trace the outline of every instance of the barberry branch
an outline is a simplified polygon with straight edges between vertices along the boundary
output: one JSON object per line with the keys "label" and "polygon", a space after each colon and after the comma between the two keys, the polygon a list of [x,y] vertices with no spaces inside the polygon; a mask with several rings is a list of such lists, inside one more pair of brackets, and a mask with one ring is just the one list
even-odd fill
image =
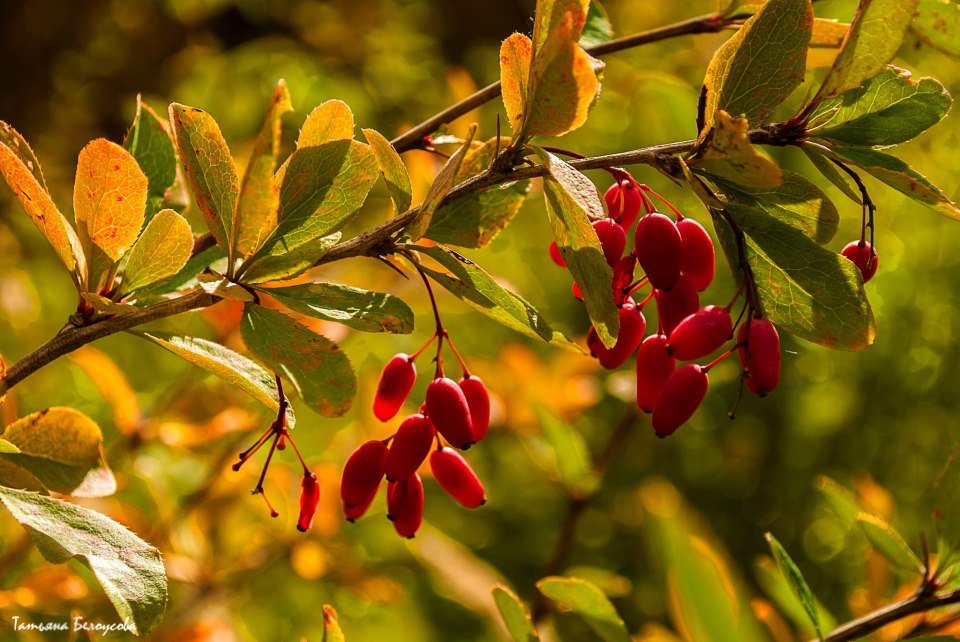
{"label": "barberry branch", "polygon": [[848,642],[859,639],[872,633],[889,624],[915,614],[924,613],[941,607],[960,603],[960,590],[954,590],[943,592],[934,592],[929,589],[930,585],[924,585],[921,589],[909,597],[881,608],[862,617],[842,625],[823,637],[824,642]]}

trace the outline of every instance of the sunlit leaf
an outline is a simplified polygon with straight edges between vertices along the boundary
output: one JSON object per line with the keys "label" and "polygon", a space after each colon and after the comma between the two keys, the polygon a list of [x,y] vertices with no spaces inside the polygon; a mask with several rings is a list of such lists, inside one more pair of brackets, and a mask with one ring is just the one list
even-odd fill
{"label": "sunlit leaf", "polygon": [[348,105],[342,101],[334,99],[326,101],[314,109],[307,117],[302,127],[297,140],[297,148],[321,146],[326,143],[338,141],[348,141],[353,139],[355,126],[352,112]]}
{"label": "sunlit leaf", "polygon": [[282,313],[255,305],[247,304],[241,326],[242,336],[249,349],[260,359],[291,382],[302,399],[320,414],[329,417],[342,415],[350,408],[357,389],[356,377],[348,359],[338,346],[326,338],[310,330]]}
{"label": "sunlit leaf", "polygon": [[399,155],[386,138],[376,130],[370,129],[363,129],[362,131],[373,152],[377,159],[381,172],[384,177],[389,192],[398,213],[404,212],[409,208],[412,201],[412,189],[409,174]]}
{"label": "sunlit leaf", "polygon": [[367,332],[382,332],[404,334],[412,332],[414,327],[414,315],[406,303],[393,295],[365,290],[339,284],[314,282],[283,287],[264,288],[260,289],[293,311],[316,318],[338,322],[355,329]]}
{"label": "sunlit leaf", "polygon": [[219,246],[227,253],[230,247],[231,226],[238,198],[239,180],[233,158],[216,122],[210,115],[199,109],[174,103],[169,108],[170,119],[180,158],[197,205]]}
{"label": "sunlit leaf", "polygon": [[766,122],[773,110],[784,101],[804,79],[807,49],[813,27],[813,10],[810,0],[768,0],[733,36],[716,51],[708,67],[704,81],[706,96],[704,111],[704,133],[713,127],[716,115],[721,109],[734,117],[744,117],[756,126]]}
{"label": "sunlit leaf", "polygon": [[137,110],[132,125],[124,140],[124,146],[134,157],[148,180],[148,193],[153,206],[162,201],[175,180],[177,169],[176,153],[171,136],[163,120],[137,95]]}
{"label": "sunlit leaf", "polygon": [[[780,611],[796,627],[809,635],[816,635],[816,631],[799,596],[780,570],[777,564],[772,558],[765,556],[758,556],[755,565],[755,576],[759,585]],[[837,626],[835,618],[826,610],[822,603],[814,598],[814,603],[819,617],[822,630],[831,631]]]}
{"label": "sunlit leaf", "polygon": [[167,599],[167,582],[163,562],[159,551],[145,542],[121,525],[94,511],[56,499],[0,486],[0,500],[29,534],[46,560],[59,564],[75,559],[90,568],[121,618],[132,626],[135,634],[147,636],[163,617]]}
{"label": "sunlit leaf", "polygon": [[820,619],[813,595],[807,583],[798,567],[781,544],[769,531],[765,536],[771,549],[774,558],[781,572],[790,584],[797,595],[810,621],[813,625],[817,637],[822,640],[823,636]]}
{"label": "sunlit leaf", "polygon": [[166,209],[157,213],[150,221],[131,249],[124,269],[122,287],[124,292],[130,292],[158,282],[176,275],[187,263],[191,256],[194,244],[193,235],[188,222],[181,215],[170,209]]}
{"label": "sunlit leaf", "polygon": [[539,638],[533,625],[528,610],[512,590],[505,586],[499,584],[492,587],[492,595],[495,603],[512,641],[513,642],[538,642]]}
{"label": "sunlit leaf", "polygon": [[862,512],[857,516],[857,520],[874,549],[886,558],[896,569],[922,576],[924,569],[923,563],[902,537],[889,523],[877,516],[866,512]]}
{"label": "sunlit leaf", "polygon": [[129,314],[136,311],[137,307],[129,303],[116,301],[110,298],[91,292],[82,292],[80,297],[91,305],[97,312],[113,315]]}
{"label": "sunlit leaf", "polygon": [[210,272],[205,272],[198,275],[197,279],[199,287],[209,294],[222,299],[228,299],[243,302],[250,302],[255,300],[253,293],[245,286],[226,277]]}
{"label": "sunlit leaf", "polygon": [[612,39],[614,35],[614,31],[609,19],[608,13],[599,0],[590,0],[585,24],[582,31],[579,43],[582,47],[586,48],[606,42]]}
{"label": "sunlit leaf", "polygon": [[920,0],[915,17],[912,24],[912,30],[923,42],[951,56],[960,57],[960,5],[954,0]]}
{"label": "sunlit leaf", "polygon": [[525,114],[525,95],[529,78],[529,70],[532,51],[532,43],[528,37],[519,33],[513,33],[501,44],[500,59],[502,97],[508,119],[514,132],[519,131],[523,125]]}
{"label": "sunlit leaf", "polygon": [[[262,283],[281,280],[290,279],[307,271],[341,240],[342,232],[336,232],[316,239],[308,238],[304,240],[298,246],[282,246],[285,251],[274,254],[266,254],[258,258],[244,273],[244,281],[250,283]],[[281,246],[276,249],[280,250]]]}
{"label": "sunlit leaf", "polygon": [[224,250],[215,245],[201,252],[192,255],[185,265],[174,275],[151,285],[145,286],[137,293],[137,300],[150,296],[161,295],[198,287],[198,275],[202,273],[208,268],[221,273],[225,272],[227,268],[227,260]]}
{"label": "sunlit leaf", "polygon": [[595,491],[599,481],[591,462],[589,450],[583,437],[574,427],[556,417],[543,408],[538,408],[541,430],[544,439],[553,452],[560,480],[576,495],[583,496]]}
{"label": "sunlit leaf", "polygon": [[537,582],[537,588],[542,594],[578,615],[606,642],[629,642],[630,636],[622,619],[605,594],[593,584],[580,578],[548,577]]}
{"label": "sunlit leaf", "polygon": [[457,175],[477,131],[477,126],[473,124],[464,143],[446,162],[434,179],[423,200],[415,217],[404,230],[411,240],[416,241],[423,237],[430,226],[434,215],[443,200],[455,186]]}
{"label": "sunlit leaf", "polygon": [[33,176],[37,183],[43,191],[48,191],[40,164],[32,149],[26,140],[10,125],[0,120],[0,143],[8,148],[20,161]]}
{"label": "sunlit leaf", "polygon": [[836,20],[816,17],[813,23],[812,32],[809,47],[837,48],[842,44],[850,27],[848,23],[840,22]]}
{"label": "sunlit leaf", "polygon": [[[733,118],[725,111],[721,110],[715,114],[713,134],[706,149],[701,158],[696,161],[696,165],[734,183],[756,188],[776,188],[783,179],[782,170],[769,158],[750,142],[748,120],[741,118]],[[690,161],[691,167],[695,161]]]}
{"label": "sunlit leaf", "polygon": [[323,605],[323,614],[324,630],[321,642],[345,642],[345,637],[339,625],[337,613],[333,607],[329,605]]}

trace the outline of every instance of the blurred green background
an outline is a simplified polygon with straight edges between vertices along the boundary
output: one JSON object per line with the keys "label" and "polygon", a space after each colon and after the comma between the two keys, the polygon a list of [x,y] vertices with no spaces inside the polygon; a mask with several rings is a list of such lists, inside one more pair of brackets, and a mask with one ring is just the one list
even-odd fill
{"label": "blurred green background", "polygon": [[[446,322],[459,347],[496,396],[492,435],[467,455],[487,485],[489,504],[468,514],[428,480],[425,530],[411,544],[396,537],[379,500],[366,518],[351,526],[338,516],[338,467],[361,440],[391,434],[369,411],[379,370],[391,355],[416,349],[431,332],[429,307],[420,287],[371,260],[355,259],[319,269],[318,278],[393,292],[410,302],[419,316],[413,336],[362,335],[332,324],[317,326],[344,347],[360,377],[360,394],[347,417],[327,421],[298,406],[297,444],[320,473],[323,501],[315,529],[305,537],[293,529],[299,475],[291,455],[274,465],[266,486],[282,515],[274,521],[249,493],[259,470],[229,471],[233,456],[270,418],[238,391],[132,336],[114,336],[73,358],[61,359],[19,386],[3,410],[3,421],[52,405],[72,405],[99,420],[121,487],[116,497],[84,503],[119,520],[164,552],[173,592],[158,640],[320,640],[322,603],[335,605],[348,640],[467,641],[500,639],[488,591],[491,581],[506,581],[530,601],[566,514],[568,499],[541,435],[538,407],[572,424],[598,454],[630,404],[631,372],[601,373],[590,359],[537,346],[440,294]],[[957,437],[960,227],[869,179],[876,203],[880,273],[867,287],[880,326],[875,345],[860,353],[835,352],[785,337],[782,385],[769,399],[745,398],[734,422],[726,416],[736,394],[738,370],[732,360],[713,370],[711,394],[695,418],[672,438],[660,441],[641,419],[617,455],[599,495],[584,513],[565,569],[595,580],[609,592],[632,632],[671,624],[661,542],[651,535],[651,502],[674,502],[672,484],[701,518],[699,525],[742,577],[744,595],[760,595],[751,569],[771,530],[795,557],[815,592],[842,621],[893,596],[899,584],[875,564],[860,536],[827,513],[813,483],[823,473],[850,487],[895,523],[916,548],[921,529],[929,532],[930,490]],[[0,114],[32,143],[52,191],[68,218],[76,156],[86,141],[101,136],[120,142],[131,120],[138,91],[162,114],[171,100],[203,108],[216,117],[239,162],[245,162],[276,80],[286,78],[296,107],[284,135],[289,150],[304,116],[324,99],[341,98],[353,108],[358,125],[393,135],[498,77],[498,42],[515,30],[529,32],[534,2],[421,0],[88,0],[8,2],[0,28]],[[557,144],[590,155],[692,138],[700,83],[711,54],[727,34],[680,38],[607,57],[602,94],[587,126]],[[55,334],[77,303],[69,278],[6,188],[0,188],[0,354],[11,363]],[[485,250],[466,253],[536,304],[551,321],[582,338],[588,327],[582,308],[570,295],[570,275],[549,263],[549,229],[537,188],[513,223]],[[14,615],[114,617],[95,583],[79,568],[44,565],[11,518],[0,517],[0,619]],[[896,152],[957,200],[960,115],[954,115]],[[714,10],[715,1],[606,0],[615,30],[620,36]],[[239,345],[236,308],[223,302],[211,310],[165,321],[163,327]],[[858,235],[860,208],[822,180],[799,151],[774,150],[778,162],[815,180],[837,203],[844,218],[835,250]],[[915,41],[907,41],[898,64],[941,81],[960,95],[960,65]],[[706,225],[708,216],[694,196],[643,166],[634,173]],[[391,206],[380,183],[351,231],[382,221]],[[438,161],[427,153],[404,155],[421,197]],[[450,127],[457,134],[473,119],[489,138],[502,107],[498,100]],[[817,1],[817,16],[850,19],[855,1]],[[724,265],[704,300],[727,303],[734,288]],[[562,640],[596,640],[573,617],[555,619]],[[783,110],[797,107],[829,56],[815,53],[807,83]],[[422,397],[423,377],[411,399]]]}

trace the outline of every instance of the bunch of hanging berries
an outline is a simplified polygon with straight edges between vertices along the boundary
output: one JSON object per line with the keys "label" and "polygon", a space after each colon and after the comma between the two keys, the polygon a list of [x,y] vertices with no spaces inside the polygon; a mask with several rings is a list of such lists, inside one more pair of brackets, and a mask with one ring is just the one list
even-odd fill
{"label": "bunch of hanging berries", "polygon": [[[415,361],[433,342],[437,341],[434,377],[426,390],[425,399],[418,412],[406,417],[394,434],[382,440],[366,441],[352,453],[344,466],[341,484],[341,497],[346,518],[352,522],[366,513],[376,496],[385,477],[387,481],[387,516],[400,536],[412,539],[421,526],[424,507],[424,488],[418,470],[428,457],[432,476],[448,494],[465,507],[476,508],[485,503],[485,490],[480,480],[459,451],[465,451],[486,436],[490,421],[490,399],[483,381],[471,373],[441,323],[429,281],[414,262],[426,286],[434,309],[437,328],[433,336],[414,355],[398,354],[387,363],[381,374],[373,406],[375,416],[382,421],[388,421],[396,416],[409,396],[417,376]],[[441,353],[445,341],[459,361],[463,374],[459,382],[445,376]]]}

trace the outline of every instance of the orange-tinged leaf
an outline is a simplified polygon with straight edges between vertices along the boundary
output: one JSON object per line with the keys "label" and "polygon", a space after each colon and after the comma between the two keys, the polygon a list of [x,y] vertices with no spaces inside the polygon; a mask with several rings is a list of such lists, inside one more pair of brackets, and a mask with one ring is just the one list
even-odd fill
{"label": "orange-tinged leaf", "polygon": [[810,47],[838,48],[842,43],[851,25],[831,19],[814,18],[810,43]]}
{"label": "orange-tinged leaf", "polygon": [[89,262],[89,281],[94,284],[100,272],[107,269],[121,258],[136,240],[144,221],[148,184],[147,178],[132,155],[122,147],[104,139],[97,139],[85,146],[79,156],[74,189],[74,212],[80,240]]}
{"label": "orange-tinged leaf", "polygon": [[715,116],[713,135],[705,152],[699,162],[701,167],[721,177],[742,185],[758,188],[775,188],[783,182],[783,172],[771,159],[760,152],[758,148],[751,144],[749,137],[749,124],[746,119],[733,117],[721,109]]}
{"label": "orange-tinged leaf", "polygon": [[522,126],[524,114],[524,98],[529,73],[532,45],[528,37],[519,33],[514,33],[502,43],[500,51],[500,59],[502,96],[508,118],[514,131],[518,131]]}
{"label": "orange-tinged leaf", "polygon": [[34,176],[38,183],[44,191],[47,191],[45,180],[39,163],[33,151],[25,139],[10,125],[0,120],[0,144],[6,145],[21,161]]}
{"label": "orange-tinged leaf", "polygon": [[387,185],[388,190],[399,214],[408,209],[412,201],[412,189],[409,174],[399,155],[386,138],[380,133],[372,129],[363,129],[362,131],[370,146],[377,160]]}
{"label": "orange-tinged leaf", "polygon": [[24,163],[20,156],[4,144],[0,144],[0,173],[37,227],[50,243],[60,259],[69,270],[83,280],[85,272],[85,261],[76,233],[60,212],[45,189],[37,180],[36,176]]}
{"label": "orange-tinged leaf", "polygon": [[339,100],[329,100],[316,107],[308,116],[301,129],[297,142],[297,148],[316,146],[329,142],[353,139],[355,126],[352,112],[347,104]]}
{"label": "orange-tinged leaf", "polygon": [[130,434],[136,431],[141,419],[140,407],[137,397],[126,376],[113,360],[105,353],[90,346],[85,346],[70,354],[68,358],[84,372],[113,410],[115,427],[123,434]]}
{"label": "orange-tinged leaf", "polygon": [[274,177],[281,136],[281,121],[284,114],[293,110],[286,83],[281,80],[276,89],[268,112],[254,146],[250,161],[246,169],[240,189],[236,212],[232,223],[233,247],[232,260],[243,259],[255,252],[276,226],[279,201],[279,182]]}
{"label": "orange-tinged leaf", "polygon": [[194,241],[191,229],[185,218],[173,210],[166,209],[159,212],[152,218],[131,250],[124,270],[123,291],[129,292],[163,280],[178,273],[191,257]]}
{"label": "orange-tinged leaf", "polygon": [[219,246],[228,252],[232,220],[238,199],[239,181],[233,158],[216,122],[211,116],[202,110],[174,103],[168,108],[175,140],[186,175],[197,204]]}

